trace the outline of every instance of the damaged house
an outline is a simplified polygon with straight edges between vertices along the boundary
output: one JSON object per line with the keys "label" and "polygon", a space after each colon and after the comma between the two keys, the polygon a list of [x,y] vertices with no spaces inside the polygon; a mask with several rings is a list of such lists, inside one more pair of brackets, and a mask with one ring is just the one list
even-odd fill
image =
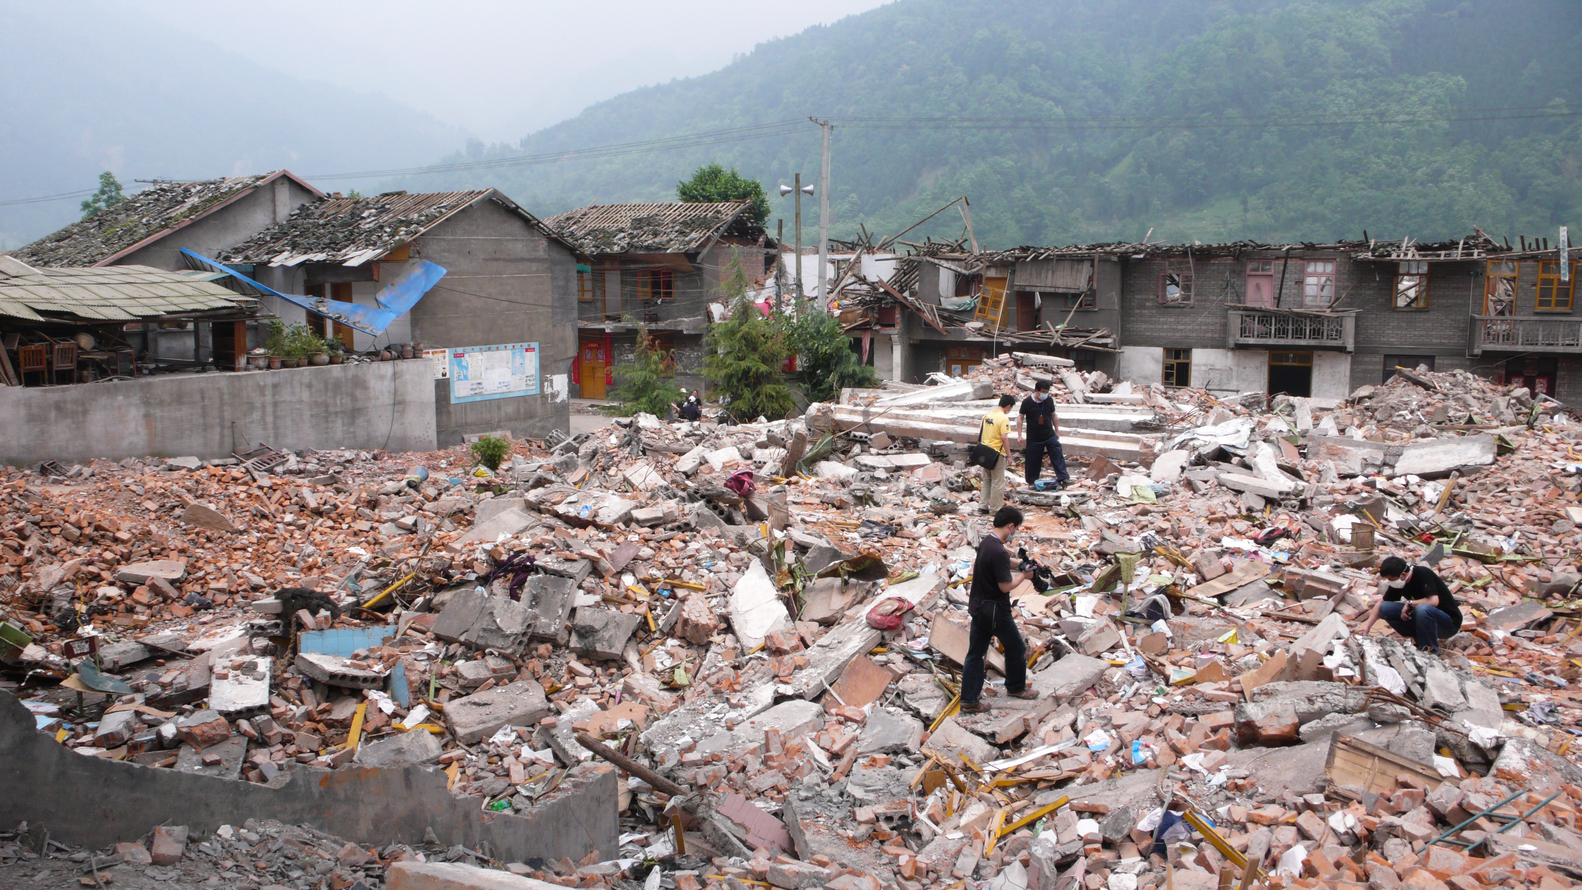
{"label": "damaged house", "polygon": [[1432,245],[1405,239],[1276,245],[1246,242],[1212,245],[1114,244],[972,252],[960,244],[922,243],[886,274],[841,271],[832,306],[855,339],[888,338],[891,348],[875,350],[871,361],[886,379],[917,382],[936,370],[961,377],[990,357],[1014,351],[1048,352],[1071,359],[1080,371],[1102,371],[1114,378],[1231,392],[1256,391],[1338,399],[1365,385],[1383,383],[1400,367],[1474,371],[1502,382],[1522,381],[1535,393],[1561,398],[1582,396],[1582,322],[1574,314],[1574,263],[1554,249],[1526,241],[1514,249],[1476,230],[1474,236]]}
{"label": "damaged house", "polygon": [[[157,183],[88,218],[78,221],[11,253],[16,259],[34,268],[138,266],[174,272],[196,268],[181,251],[183,247],[211,257],[282,221],[303,203],[324,197],[322,192],[288,170],[200,181]],[[124,328],[140,356],[150,355],[164,362],[207,362],[217,351],[245,354],[251,333],[236,320],[164,319],[156,321],[129,321]]]}
{"label": "damaged house", "polygon": [[274,313],[287,322],[303,322],[355,351],[389,343],[412,343],[435,358],[436,433],[441,446],[459,443],[466,436],[502,430],[535,438],[569,425],[568,372],[574,349],[572,326],[576,263],[570,243],[496,189],[416,194],[394,192],[368,197],[327,197],[303,206],[290,217],[218,255],[218,262],[270,290],[265,297]]}
{"label": "damaged house", "polygon": [[677,384],[686,389],[703,389],[704,338],[710,316],[710,304],[721,300],[721,286],[729,277],[737,257],[751,286],[773,263],[773,246],[761,225],[752,219],[750,202],[591,205],[547,219],[548,225],[575,247],[577,254],[577,356],[575,372],[581,398],[603,399],[614,384],[614,368],[634,354],[640,325],[672,359]]}

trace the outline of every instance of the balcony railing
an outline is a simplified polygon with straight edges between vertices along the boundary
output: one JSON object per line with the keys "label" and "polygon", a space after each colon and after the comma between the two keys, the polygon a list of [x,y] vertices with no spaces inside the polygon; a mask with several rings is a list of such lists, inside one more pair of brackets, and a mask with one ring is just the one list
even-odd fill
{"label": "balcony railing", "polygon": [[1481,355],[1484,350],[1561,353],[1582,353],[1582,318],[1568,317],[1546,317],[1490,316],[1472,315],[1469,352],[1473,356]]}
{"label": "balcony railing", "polygon": [[1349,353],[1355,349],[1355,312],[1339,315],[1311,315],[1239,309],[1230,309],[1228,313],[1227,336],[1229,349],[1244,346],[1342,350]]}

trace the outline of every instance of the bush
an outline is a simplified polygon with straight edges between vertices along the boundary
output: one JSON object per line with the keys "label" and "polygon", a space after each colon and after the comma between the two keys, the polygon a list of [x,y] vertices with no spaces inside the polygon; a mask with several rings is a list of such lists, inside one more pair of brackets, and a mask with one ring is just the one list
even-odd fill
{"label": "bush", "polygon": [[733,272],[722,288],[726,303],[732,307],[729,318],[711,327],[706,341],[712,351],[705,361],[705,378],[717,386],[727,401],[725,410],[736,422],[750,422],[760,416],[773,420],[784,418],[794,409],[794,402],[782,368],[789,353],[783,334],[778,326],[762,316],[757,308],[745,298],[746,282],[740,263],[736,259]]}
{"label": "bush", "polygon": [[644,328],[640,326],[636,351],[632,361],[618,366],[615,372],[615,388],[610,395],[616,404],[603,406],[600,410],[604,413],[619,416],[629,416],[645,412],[663,420],[672,406],[685,398],[686,394],[674,383],[673,373],[667,373],[667,358]]}
{"label": "bush", "polygon": [[511,449],[510,443],[504,439],[493,436],[483,436],[471,444],[471,449],[478,461],[492,473],[497,471]]}
{"label": "bush", "polygon": [[796,318],[781,321],[791,351],[797,355],[804,393],[809,402],[831,402],[838,399],[841,388],[873,386],[878,379],[874,368],[862,364],[850,338],[843,332],[837,319],[812,302],[799,304]]}

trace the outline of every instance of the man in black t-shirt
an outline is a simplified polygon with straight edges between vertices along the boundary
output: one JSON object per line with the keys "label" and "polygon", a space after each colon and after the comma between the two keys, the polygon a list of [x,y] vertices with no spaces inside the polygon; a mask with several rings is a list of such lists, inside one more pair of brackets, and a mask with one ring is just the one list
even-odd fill
{"label": "man in black t-shirt", "polygon": [[[1070,479],[1059,438],[1059,426],[1048,380],[1039,380],[1032,395],[1022,401],[1017,420],[1017,437],[1022,438],[1025,448],[1024,478],[1029,486],[1035,484],[1041,473],[1044,455],[1048,454],[1056,475],[1056,488],[1063,488]],[[1027,428],[1023,439],[1024,420]]]}
{"label": "man in black t-shirt", "polygon": [[974,565],[968,604],[971,626],[968,649],[963,664],[961,692],[961,712],[980,713],[990,709],[980,699],[985,676],[985,658],[992,639],[998,637],[1004,649],[1007,693],[1013,697],[1023,699],[1036,699],[1038,694],[1026,688],[1027,656],[1025,643],[1014,621],[1009,594],[1016,586],[1032,577],[1032,572],[1012,572],[1009,552],[1005,547],[1023,522],[1023,514],[1015,507],[1003,506],[993,516],[994,526],[980,543]]}
{"label": "man in black t-shirt", "polygon": [[1401,557],[1391,556],[1382,561],[1379,570],[1381,599],[1371,608],[1358,630],[1359,635],[1367,635],[1376,621],[1382,618],[1398,633],[1415,641],[1418,648],[1424,651],[1439,652],[1439,640],[1451,637],[1459,631],[1463,618],[1455,598],[1443,580],[1426,565],[1409,566]]}

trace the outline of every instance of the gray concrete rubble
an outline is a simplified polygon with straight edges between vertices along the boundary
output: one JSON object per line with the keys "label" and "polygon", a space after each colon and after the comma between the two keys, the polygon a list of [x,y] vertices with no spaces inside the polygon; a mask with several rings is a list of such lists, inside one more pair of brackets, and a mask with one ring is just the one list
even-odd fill
{"label": "gray concrete rubble", "polygon": [[[1459,372],[1414,371],[1341,400],[1222,393],[1113,380],[1058,356],[989,357],[966,377],[850,390],[793,418],[737,424],[620,417],[592,432],[522,442],[487,476],[464,449],[420,455],[309,452],[191,468],[134,462],[0,476],[0,502],[23,520],[0,527],[0,691],[0,732],[0,787],[30,790],[0,799],[0,884],[27,848],[40,876],[64,878],[57,843],[92,845],[118,886],[172,885],[189,866],[222,886],[532,886],[914,890],[936,886],[1102,890],[1261,886],[1187,825],[1154,844],[1160,812],[1192,806],[1284,887],[1454,888],[1563,885],[1582,839],[1575,694],[1582,541],[1582,424],[1548,401]],[[1065,487],[1022,485],[1021,453],[1011,455],[1006,500],[1025,512],[1012,546],[1050,571],[1006,593],[1026,647],[1027,693],[1011,694],[1012,656],[992,646],[978,708],[959,707],[975,555],[990,526],[966,451],[999,393],[1020,394],[1050,380],[1072,478]],[[1362,634],[1386,555],[1433,567],[1461,603],[1464,625],[1427,653],[1380,621]],[[1484,822],[1461,830],[1468,847],[1423,843],[1512,793],[1536,815],[1505,833],[1523,844],[1491,848]],[[323,864],[291,876],[267,849],[290,838]]]}

